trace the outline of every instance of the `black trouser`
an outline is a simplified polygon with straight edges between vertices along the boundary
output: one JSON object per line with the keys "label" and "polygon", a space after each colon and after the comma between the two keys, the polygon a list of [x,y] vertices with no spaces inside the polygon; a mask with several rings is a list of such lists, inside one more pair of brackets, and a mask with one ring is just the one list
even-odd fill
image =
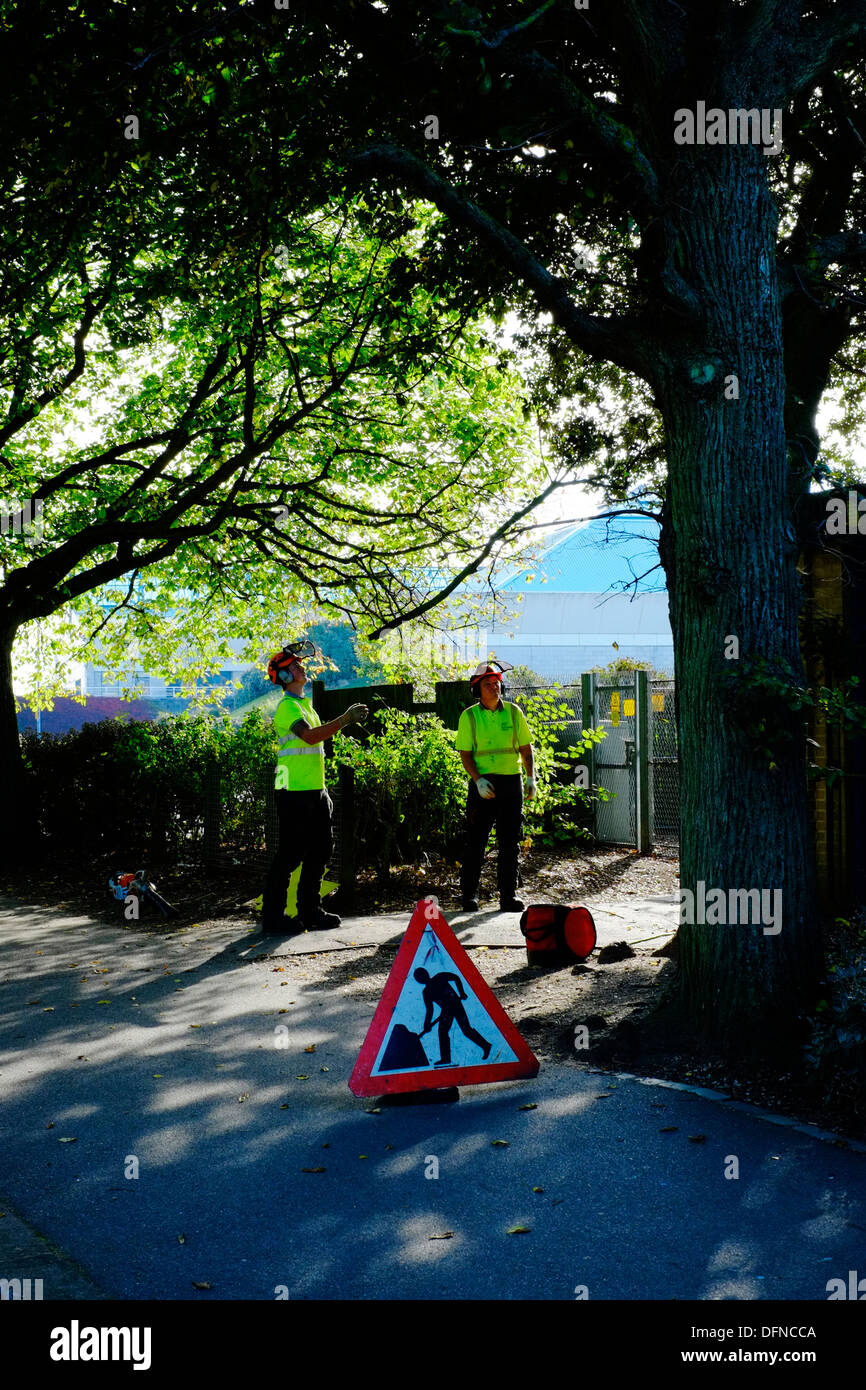
{"label": "black trouser", "polygon": [[523,831],[523,785],[521,774],[483,774],[495,789],[496,797],[486,800],[480,796],[475,781],[470,781],[467,804],[464,849],[461,870],[461,893],[464,900],[477,899],[483,861],[491,829],[495,822],[498,848],[497,878],[500,901],[514,899],[518,878],[518,853]]}
{"label": "black trouser", "polygon": [[263,894],[262,917],[265,922],[281,923],[283,919],[289,882],[298,864],[302,864],[297,896],[298,915],[302,921],[316,914],[321,905],[320,892],[322,878],[333,849],[332,818],[332,803],[326,790],[291,791],[282,788],[275,793],[279,825],[278,847],[266,879]]}

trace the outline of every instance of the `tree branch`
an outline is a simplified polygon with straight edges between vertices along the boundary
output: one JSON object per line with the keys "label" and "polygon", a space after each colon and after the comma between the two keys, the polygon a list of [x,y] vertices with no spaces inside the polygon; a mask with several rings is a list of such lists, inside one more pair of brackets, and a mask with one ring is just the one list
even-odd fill
{"label": "tree branch", "polygon": [[849,231],[826,237],[810,248],[808,255],[808,268],[810,272],[823,271],[832,263],[847,264],[866,258],[866,233]]}
{"label": "tree branch", "polygon": [[532,25],[548,11],[557,4],[559,0],[547,0],[540,8],[523,20],[507,28],[503,28],[490,40],[475,30],[462,29],[452,25],[445,25],[445,32],[473,38],[484,48],[489,51],[499,48],[508,38]]}
{"label": "tree branch", "polygon": [[639,195],[634,201],[633,210],[645,217],[661,210],[661,197],[657,175],[648,158],[640,148],[633,132],[606,112],[600,105],[585,94],[548,60],[534,52],[526,55],[516,55],[512,64],[517,68],[522,68],[539,79],[547,99],[552,93],[558,97],[561,109],[588,128],[604,155],[632,175]]}
{"label": "tree branch", "polygon": [[397,621],[390,621],[367,635],[370,640],[378,639],[386,627],[393,628],[413,620],[434,607],[448,596],[467,578],[478,570],[486,558],[492,553],[497,541],[504,539],[513,526],[549,496],[559,484],[552,482],[542,493],[535,497],[524,507],[510,517],[495,531],[476,558],[470,562],[440,591],[400,616]]}
{"label": "tree branch", "polygon": [[457,225],[468,229],[476,236],[533,291],[539,304],[551,313],[555,321],[575,344],[590,355],[601,360],[611,360],[625,369],[644,375],[642,346],[645,337],[635,316],[594,317],[581,310],[568,293],[562,281],[552,275],[517,237],[474,203],[457,192],[452,185],[416,156],[391,144],[374,145],[349,158],[349,165],[359,175],[379,172],[391,173],[433,203]]}
{"label": "tree branch", "polygon": [[832,12],[805,31],[801,25],[799,38],[792,45],[787,59],[781,59],[786,71],[781,75],[786,101],[790,100],[806,87],[816,85],[823,74],[842,58],[845,44],[866,33],[866,8],[861,0],[846,0],[833,6]]}
{"label": "tree branch", "polygon": [[83,373],[86,363],[85,343],[87,335],[95,320],[110,298],[110,289],[106,288],[104,294],[94,301],[86,293],[84,301],[84,310],[80,324],[74,335],[73,346],[73,364],[56,387],[47,388],[25,409],[0,430],[0,449],[36,416],[43,407],[56,399]]}

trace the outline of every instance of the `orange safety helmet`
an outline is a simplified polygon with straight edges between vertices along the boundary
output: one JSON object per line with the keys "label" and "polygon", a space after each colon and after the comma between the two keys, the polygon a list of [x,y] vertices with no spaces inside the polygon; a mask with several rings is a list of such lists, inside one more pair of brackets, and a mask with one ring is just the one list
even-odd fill
{"label": "orange safety helmet", "polygon": [[474,689],[485,676],[494,676],[501,684],[505,671],[514,669],[509,663],[503,662],[491,658],[485,662],[481,662],[470,677],[470,688]]}
{"label": "orange safety helmet", "polygon": [[281,673],[289,668],[296,660],[317,655],[317,649],[314,643],[308,640],[301,640],[287,644],[278,652],[273,655],[268,663],[267,674],[273,683],[279,685],[284,684],[280,678]]}

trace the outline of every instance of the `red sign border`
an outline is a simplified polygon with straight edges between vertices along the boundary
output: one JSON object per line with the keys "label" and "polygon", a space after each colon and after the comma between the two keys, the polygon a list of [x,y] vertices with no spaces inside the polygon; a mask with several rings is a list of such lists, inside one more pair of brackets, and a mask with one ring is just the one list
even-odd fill
{"label": "red sign border", "polygon": [[[487,983],[483,978],[436,906],[432,919],[425,916],[430,900],[421,900],[417,904],[395,959],[348,1084],[355,1097],[366,1097],[460,1085],[534,1077],[538,1073],[540,1064]],[[514,1062],[445,1067],[371,1077],[371,1071],[390,1023],[420,941],[429,926],[517,1057]]]}

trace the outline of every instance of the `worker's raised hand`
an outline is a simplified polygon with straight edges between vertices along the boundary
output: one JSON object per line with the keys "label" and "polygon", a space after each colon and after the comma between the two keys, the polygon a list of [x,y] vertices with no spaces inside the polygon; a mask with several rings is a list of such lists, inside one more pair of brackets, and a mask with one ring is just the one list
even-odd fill
{"label": "worker's raised hand", "polygon": [[341,718],[343,726],[354,723],[360,723],[365,719],[369,711],[367,706],[362,703],[356,703],[351,706],[342,714]]}
{"label": "worker's raised hand", "polygon": [[480,796],[484,799],[491,799],[495,797],[495,791],[493,786],[485,777],[479,777],[476,782],[476,786]]}

